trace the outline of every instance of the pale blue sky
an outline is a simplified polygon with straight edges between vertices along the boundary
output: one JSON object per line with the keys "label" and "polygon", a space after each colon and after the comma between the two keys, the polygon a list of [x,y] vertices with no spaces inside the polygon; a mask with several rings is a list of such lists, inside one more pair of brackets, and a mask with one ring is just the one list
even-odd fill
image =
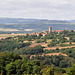
{"label": "pale blue sky", "polygon": [[62,20],[69,20],[73,19],[71,20],[75,19],[75,0],[0,0],[0,17],[7,17],[11,18],[9,17],[14,18],[25,18],[28,19],[28,18],[32,19],[30,18],[35,19],[47,19],[54,20],[52,19],[56,20],[54,19],[59,20],[57,19]]}

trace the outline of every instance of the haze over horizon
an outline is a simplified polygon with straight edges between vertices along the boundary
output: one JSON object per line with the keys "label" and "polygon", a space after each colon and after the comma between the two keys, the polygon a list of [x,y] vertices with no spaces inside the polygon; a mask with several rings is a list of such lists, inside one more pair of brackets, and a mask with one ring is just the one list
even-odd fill
{"label": "haze over horizon", "polygon": [[56,20],[75,20],[75,0],[0,0],[0,17],[2,17],[7,18],[5,17],[10,18],[18,18],[33,19],[41,19]]}

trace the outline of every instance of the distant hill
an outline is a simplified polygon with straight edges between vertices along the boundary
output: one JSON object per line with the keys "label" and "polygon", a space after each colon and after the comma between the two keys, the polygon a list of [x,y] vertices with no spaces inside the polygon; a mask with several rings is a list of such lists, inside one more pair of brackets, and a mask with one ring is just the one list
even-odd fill
{"label": "distant hill", "polygon": [[35,23],[33,22],[40,23],[69,23],[67,21],[57,20],[52,20],[40,19],[30,19],[18,18],[0,18],[0,23]]}
{"label": "distant hill", "polygon": [[[75,20],[69,21],[58,20],[54,20],[40,19],[31,19],[17,18],[0,18],[0,32],[7,32],[14,33],[12,32],[17,33],[26,33],[37,32],[47,30],[48,31],[49,26],[52,26],[52,29],[55,30],[65,30],[66,29],[75,30],[75,24],[73,23]],[[10,30],[12,29],[16,29],[14,31]],[[6,28],[7,31],[5,31]]]}
{"label": "distant hill", "polygon": [[75,23],[75,20],[68,20],[68,22]]}

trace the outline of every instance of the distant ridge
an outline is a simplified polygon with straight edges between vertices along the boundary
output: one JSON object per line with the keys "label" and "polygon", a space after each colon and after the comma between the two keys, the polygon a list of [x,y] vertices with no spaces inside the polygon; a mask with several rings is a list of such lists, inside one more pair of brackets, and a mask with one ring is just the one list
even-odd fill
{"label": "distant ridge", "polygon": [[37,22],[41,22],[54,23],[70,23],[68,21],[58,20],[53,20],[41,19],[30,19],[18,18],[0,18],[0,23],[28,23]]}
{"label": "distant ridge", "polygon": [[[12,30],[10,29],[15,29],[18,31],[13,31],[10,33],[28,33],[37,32],[44,31],[48,31],[49,27],[50,26],[51,26],[53,30],[64,30],[68,29],[71,30],[75,30],[75,22],[74,24],[75,20],[54,20],[40,19],[31,19],[17,18],[0,18],[0,28],[1,28],[0,33],[1,32],[8,32],[6,31],[5,30],[6,29],[7,30],[8,29]],[[1,30],[4,30],[5,31],[2,31]]]}
{"label": "distant ridge", "polygon": [[75,23],[75,20],[68,20],[68,22]]}

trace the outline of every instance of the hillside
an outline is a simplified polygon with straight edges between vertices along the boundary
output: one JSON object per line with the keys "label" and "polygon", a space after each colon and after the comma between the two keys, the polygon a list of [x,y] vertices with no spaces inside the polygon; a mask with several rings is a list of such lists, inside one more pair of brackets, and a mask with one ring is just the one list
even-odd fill
{"label": "hillside", "polygon": [[[54,32],[46,34],[45,36],[41,35],[37,36],[38,35],[29,35],[27,34],[22,36],[22,35],[15,36],[15,34],[12,38],[11,35],[13,34],[6,34],[4,35],[8,37],[7,38],[1,39],[0,40],[0,75],[70,75],[71,72],[71,75],[75,75],[75,33],[72,29],[72,31],[67,31],[65,30],[61,32],[60,33]],[[45,32],[41,32],[41,34],[43,33]],[[0,34],[3,35],[5,34]]]}

